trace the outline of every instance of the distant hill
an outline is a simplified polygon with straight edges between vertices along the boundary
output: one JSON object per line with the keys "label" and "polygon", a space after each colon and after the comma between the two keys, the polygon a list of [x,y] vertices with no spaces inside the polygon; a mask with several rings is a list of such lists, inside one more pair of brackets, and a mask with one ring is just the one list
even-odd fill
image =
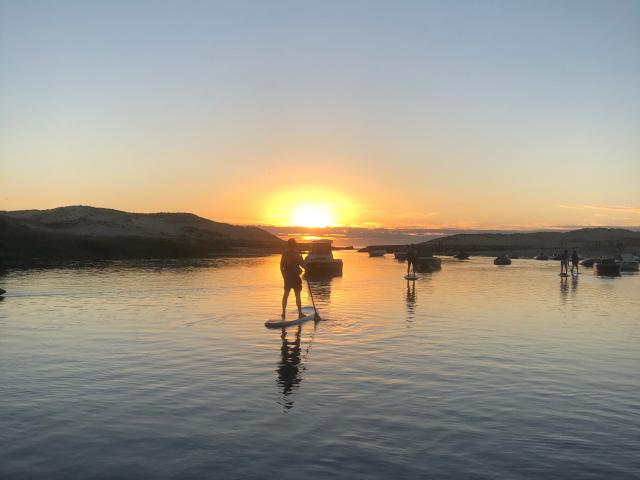
{"label": "distant hill", "polygon": [[240,249],[279,250],[284,243],[279,238],[257,227],[237,226],[213,221],[188,213],[132,213],[109,209],[84,206],[71,206],[45,210],[0,211],[0,260],[67,259],[154,258],[191,257],[205,256],[227,252],[232,253]]}
{"label": "distant hill", "polygon": [[607,255],[622,252],[640,252],[640,233],[624,229],[614,228],[587,228],[566,232],[541,232],[525,233],[457,234],[428,241],[419,244],[420,250],[427,251],[438,254],[446,254],[453,253],[463,250],[471,254],[491,254],[508,253],[527,256],[531,256],[541,253],[550,254],[559,253],[565,249],[571,250],[575,248],[581,255]]}

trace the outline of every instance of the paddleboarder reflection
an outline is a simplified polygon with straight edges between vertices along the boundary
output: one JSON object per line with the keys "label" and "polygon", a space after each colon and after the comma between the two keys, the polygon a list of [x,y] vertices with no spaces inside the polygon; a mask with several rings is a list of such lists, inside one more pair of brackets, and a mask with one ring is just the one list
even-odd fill
{"label": "paddleboarder reflection", "polygon": [[415,287],[416,289],[415,281],[407,281],[406,302],[409,324],[415,315],[416,293]]}
{"label": "paddleboarder reflection", "polygon": [[299,325],[296,329],[295,338],[291,340],[287,338],[287,329],[283,327],[281,335],[282,342],[281,349],[281,359],[277,368],[278,378],[278,384],[282,389],[282,404],[284,408],[288,410],[292,408],[294,402],[289,397],[295,388],[299,385],[302,380],[301,374],[304,367],[301,363],[301,335],[302,327]]}
{"label": "paddleboarder reflection", "polygon": [[568,286],[568,278],[566,277],[560,277],[560,291],[561,299],[562,303],[566,303],[568,299],[568,295],[569,291]]}

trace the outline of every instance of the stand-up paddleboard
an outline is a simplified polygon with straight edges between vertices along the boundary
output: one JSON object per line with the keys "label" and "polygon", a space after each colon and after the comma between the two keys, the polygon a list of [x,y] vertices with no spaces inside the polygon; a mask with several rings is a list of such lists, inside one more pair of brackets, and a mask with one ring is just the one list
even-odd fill
{"label": "stand-up paddleboard", "polygon": [[412,273],[404,276],[405,279],[408,280],[416,280],[418,279],[418,275],[414,273]]}
{"label": "stand-up paddleboard", "polygon": [[301,308],[304,316],[300,318],[294,317],[290,317],[287,319],[283,320],[280,318],[267,320],[264,325],[268,328],[280,328],[288,326],[301,324],[315,318],[315,309],[311,306],[306,306]]}
{"label": "stand-up paddleboard", "polygon": [[566,273],[560,273],[559,276],[562,277],[567,277],[570,275]]}

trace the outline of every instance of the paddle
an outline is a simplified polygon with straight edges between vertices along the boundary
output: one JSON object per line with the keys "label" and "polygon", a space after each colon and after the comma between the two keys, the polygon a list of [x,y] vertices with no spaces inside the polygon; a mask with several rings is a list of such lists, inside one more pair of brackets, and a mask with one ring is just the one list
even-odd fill
{"label": "paddle", "polygon": [[321,320],[320,316],[317,311],[314,300],[313,295],[308,278],[305,277],[307,283],[310,296],[314,310],[315,314],[315,319],[316,321],[320,321]]}

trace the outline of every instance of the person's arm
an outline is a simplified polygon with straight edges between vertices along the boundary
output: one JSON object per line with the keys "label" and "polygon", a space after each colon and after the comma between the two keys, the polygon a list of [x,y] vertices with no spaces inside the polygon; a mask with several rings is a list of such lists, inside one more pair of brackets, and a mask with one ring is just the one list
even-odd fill
{"label": "person's arm", "polygon": [[284,276],[284,266],[285,256],[286,255],[282,254],[280,262],[280,270],[282,275]]}

